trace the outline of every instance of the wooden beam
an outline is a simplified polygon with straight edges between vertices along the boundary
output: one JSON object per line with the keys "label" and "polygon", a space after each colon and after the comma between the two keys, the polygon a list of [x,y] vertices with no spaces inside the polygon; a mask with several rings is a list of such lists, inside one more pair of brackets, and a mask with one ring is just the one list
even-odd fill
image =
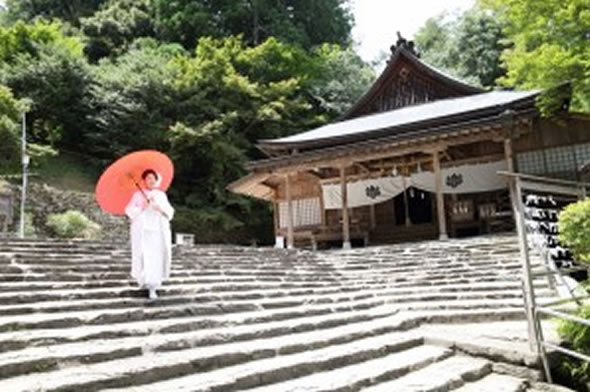
{"label": "wooden beam", "polygon": [[342,207],[342,221],[343,239],[343,243],[342,245],[343,249],[351,249],[350,236],[349,218],[348,203],[347,184],[346,173],[346,167],[341,167],[340,170],[341,187]]}
{"label": "wooden beam", "polygon": [[[387,158],[392,158],[410,154],[411,153],[419,153],[430,150],[439,150],[445,145],[449,146],[473,143],[492,139],[491,133],[473,132],[468,135],[459,135],[454,139],[448,138],[443,145],[440,141],[426,142],[427,138],[414,139],[410,141],[403,141],[376,146],[370,149],[374,151],[342,151],[332,153],[345,156],[341,158],[328,158],[320,155],[305,157],[301,153],[298,159],[306,159],[306,162],[288,164],[286,163],[281,167],[265,169],[269,172],[280,174],[293,173],[304,171],[319,167],[336,167],[349,166],[358,162],[363,162]],[[257,168],[253,168],[258,172],[266,171],[263,167]],[[291,157],[285,157],[288,161]]]}
{"label": "wooden beam", "polygon": [[455,160],[456,161],[441,162],[441,168],[453,167],[461,165],[475,164],[502,160],[505,156],[501,152],[497,154],[491,154],[487,155],[468,158]]}
{"label": "wooden beam", "polygon": [[444,240],[448,239],[446,223],[446,217],[444,201],[444,196],[442,192],[442,177],[440,163],[440,157],[438,152],[433,153],[433,163],[435,182],[437,213],[439,229],[439,239]]}
{"label": "wooden beam", "polygon": [[365,164],[358,162],[357,162],[353,165],[360,168],[362,172],[367,173],[371,173],[371,171]]}
{"label": "wooden beam", "polygon": [[[385,176],[385,173],[389,173],[394,166],[401,167],[416,165],[417,164],[428,165],[433,162],[433,155],[430,156],[410,161],[400,159],[389,161],[384,161],[382,160],[374,164],[363,164],[371,171],[368,173],[347,175],[348,182],[352,182],[372,178],[379,178]],[[496,154],[490,154],[481,156],[473,157],[446,162],[440,162],[441,168],[453,167],[461,165],[484,163],[494,161],[498,161],[504,159],[504,154],[500,153]],[[339,174],[338,176],[329,177],[319,180],[321,185],[336,184],[340,182]],[[439,152],[439,159],[444,155],[446,151]]]}

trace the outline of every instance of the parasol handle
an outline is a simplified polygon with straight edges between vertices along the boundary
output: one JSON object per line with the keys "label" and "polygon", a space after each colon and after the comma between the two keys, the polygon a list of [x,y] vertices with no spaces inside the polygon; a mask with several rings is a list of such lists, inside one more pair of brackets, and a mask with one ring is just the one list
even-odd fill
{"label": "parasol handle", "polygon": [[132,174],[128,173],[128,177],[133,180],[133,181],[135,185],[142,194],[148,203],[149,204],[151,203],[150,199],[149,199],[144,190],[140,186],[133,176]]}

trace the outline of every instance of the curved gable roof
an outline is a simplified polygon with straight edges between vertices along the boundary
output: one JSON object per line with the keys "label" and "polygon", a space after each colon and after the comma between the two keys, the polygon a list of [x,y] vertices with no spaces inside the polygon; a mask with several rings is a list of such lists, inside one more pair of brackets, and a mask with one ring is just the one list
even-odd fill
{"label": "curved gable roof", "polygon": [[469,85],[448,75],[441,71],[421,61],[413,51],[413,44],[408,44],[405,40],[400,39],[386,67],[379,77],[372,86],[343,116],[344,120],[375,113],[392,110],[416,104],[429,102],[441,99],[466,96],[481,93],[485,91],[481,88]]}

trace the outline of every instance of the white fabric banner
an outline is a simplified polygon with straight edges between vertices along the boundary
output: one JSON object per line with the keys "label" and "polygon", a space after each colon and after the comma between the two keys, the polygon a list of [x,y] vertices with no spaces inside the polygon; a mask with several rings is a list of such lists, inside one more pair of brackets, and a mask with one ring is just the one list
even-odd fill
{"label": "white fabric banner", "polygon": [[[348,206],[351,208],[380,203],[389,200],[404,191],[402,177],[383,177],[381,178],[352,182],[347,184]],[[322,185],[324,205],[324,209],[341,209],[342,205],[341,184]]]}
{"label": "white fabric banner", "polygon": [[[506,188],[506,183],[504,178],[496,173],[507,169],[506,161],[498,161],[484,164],[466,165],[441,169],[442,181],[442,192],[446,194],[472,193],[492,191]],[[350,208],[376,204],[389,200],[403,192],[403,180],[401,176],[395,177],[384,177],[353,182],[347,184],[348,196],[348,204]],[[406,187],[414,187],[434,194],[435,190],[434,172],[419,172],[405,178]],[[325,209],[342,209],[341,184],[322,185]]]}
{"label": "white fabric banner", "polygon": [[[497,161],[483,164],[467,165],[445,168],[441,170],[442,182],[442,193],[447,194],[474,193],[492,191],[502,189],[507,187],[505,178],[497,174],[498,171],[507,171],[507,166],[506,161]],[[434,173],[430,172],[422,172],[420,173],[414,173],[407,181],[408,185],[423,190],[434,193],[435,187]]]}

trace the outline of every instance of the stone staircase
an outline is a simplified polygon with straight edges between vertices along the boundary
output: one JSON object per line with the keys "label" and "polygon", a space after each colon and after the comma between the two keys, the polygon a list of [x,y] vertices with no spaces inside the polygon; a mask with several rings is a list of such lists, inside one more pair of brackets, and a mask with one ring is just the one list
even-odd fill
{"label": "stone staircase", "polygon": [[[14,392],[23,391],[257,391],[515,391],[560,390],[542,383],[538,357],[528,352],[519,274],[518,245],[511,235],[441,242],[435,241],[343,251],[313,252],[226,246],[209,246],[175,249],[172,275],[155,302],[147,300],[128,277],[130,253],[126,244],[84,242],[0,240],[0,391]],[[540,302],[555,299],[545,280],[535,281]]]}

